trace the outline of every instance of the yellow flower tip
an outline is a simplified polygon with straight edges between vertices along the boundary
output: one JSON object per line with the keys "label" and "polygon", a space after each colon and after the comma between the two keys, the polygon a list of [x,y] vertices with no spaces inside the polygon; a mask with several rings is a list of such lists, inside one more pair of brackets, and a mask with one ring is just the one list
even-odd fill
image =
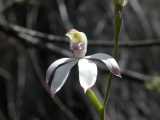
{"label": "yellow flower tip", "polygon": [[86,43],[87,42],[87,38],[85,34],[85,33],[79,31],[75,29],[71,29],[70,31],[66,33],[66,36],[69,37],[70,41],[73,43]]}
{"label": "yellow flower tip", "polygon": [[113,0],[114,4],[119,6],[120,4],[121,7],[125,7],[127,5],[128,1],[129,0]]}

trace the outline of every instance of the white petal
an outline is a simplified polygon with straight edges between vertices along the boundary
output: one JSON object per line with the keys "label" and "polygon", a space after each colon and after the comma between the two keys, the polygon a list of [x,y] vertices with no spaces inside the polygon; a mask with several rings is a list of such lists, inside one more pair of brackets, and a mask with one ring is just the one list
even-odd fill
{"label": "white petal", "polygon": [[120,70],[120,68],[118,64],[115,59],[111,56],[107,54],[101,53],[96,53],[98,54],[94,54],[89,56],[84,57],[86,58],[94,60],[97,60],[104,63],[106,65],[110,72],[111,72],[115,75],[119,77],[121,77]]}
{"label": "white petal", "polygon": [[62,65],[56,69],[53,79],[51,83],[51,90],[52,94],[54,94],[60,90],[66,81],[70,72],[72,68],[76,63],[73,61],[71,62],[69,62],[63,65]]}
{"label": "white petal", "polygon": [[78,63],[79,73],[79,80],[81,85],[85,92],[95,84],[97,77],[97,68],[96,64],[89,60],[85,59],[80,59]]}
{"label": "white petal", "polygon": [[52,76],[54,71],[55,71],[57,67],[61,65],[70,61],[72,60],[69,58],[62,58],[60,59],[59,59],[52,63],[48,68],[46,74],[46,78],[47,84],[50,80],[51,76]]}

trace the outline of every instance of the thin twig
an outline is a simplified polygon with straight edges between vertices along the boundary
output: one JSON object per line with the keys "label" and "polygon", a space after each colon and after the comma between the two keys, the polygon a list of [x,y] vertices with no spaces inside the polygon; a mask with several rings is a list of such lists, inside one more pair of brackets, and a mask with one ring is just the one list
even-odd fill
{"label": "thin twig", "polygon": [[[17,37],[18,35],[19,39],[24,39],[23,35],[27,36],[31,38],[32,37],[39,39],[39,41],[47,42],[52,43],[63,43],[68,44],[69,41],[68,41],[66,37],[59,36],[51,34],[48,34],[33,30],[29,29],[16,25],[10,24],[1,20],[0,23],[0,30],[4,32],[6,32],[11,35],[15,37],[15,36]],[[145,47],[160,46],[160,39],[155,39],[157,40],[140,40],[124,41],[120,42],[119,45],[120,47],[129,48],[138,48]],[[105,47],[113,47],[114,45],[114,43],[112,41],[108,40],[109,41],[103,40],[89,40],[89,43],[88,43],[90,47],[100,47],[98,46]],[[21,34],[22,36],[19,35]],[[15,34],[12,34],[13,33]]]}
{"label": "thin twig", "polygon": [[6,22],[4,20],[2,24],[2,19],[0,22],[0,30],[8,35],[8,34],[16,38],[18,39],[16,40],[18,40],[25,45],[26,44],[33,46],[38,47],[42,49],[46,49],[54,53],[56,53],[60,54],[64,56],[70,56],[72,55],[71,52],[70,52],[67,50],[61,47],[59,47],[53,44],[48,43],[44,44],[46,43],[41,43],[43,42],[39,39],[23,33],[15,31],[12,26],[13,25],[10,25]]}
{"label": "thin twig", "polygon": [[[160,40],[134,40],[132,41],[124,41],[119,43],[119,47],[128,48],[140,48],[147,47],[160,46]],[[93,42],[91,41],[90,40],[89,45],[92,46],[96,46],[99,47],[97,46],[106,47],[113,47],[114,45],[114,43],[109,41],[99,40],[98,42],[98,40]]]}
{"label": "thin twig", "polygon": [[[122,71],[122,76],[131,78],[132,81],[132,78],[135,82],[136,81],[140,83],[143,83],[147,81],[152,80],[152,76],[147,75],[137,72],[129,70],[124,69],[120,70]],[[130,80],[129,78],[128,80]]]}
{"label": "thin twig", "polygon": [[[57,35],[47,34],[43,33],[29,29],[24,28],[16,25],[12,25],[15,31],[19,32],[23,32],[23,33],[33,36],[33,37],[37,37],[43,39],[48,41],[46,42],[53,42],[68,43],[68,39],[67,41],[66,37],[56,36]],[[119,45],[120,47],[129,48],[145,47],[160,46],[160,40],[158,39],[156,40],[140,40],[124,41],[120,42]],[[103,40],[89,40],[89,41],[88,45],[94,47],[99,47],[97,46],[106,47],[113,47],[114,45],[114,43],[112,41],[108,40],[109,41]]]}

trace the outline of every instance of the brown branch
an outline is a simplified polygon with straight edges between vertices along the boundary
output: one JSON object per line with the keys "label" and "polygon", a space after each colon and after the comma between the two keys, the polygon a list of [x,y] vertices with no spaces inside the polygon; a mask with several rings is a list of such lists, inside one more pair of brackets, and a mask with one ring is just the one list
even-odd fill
{"label": "brown branch", "polygon": [[[135,82],[141,83],[142,84],[147,81],[152,80],[152,76],[150,75],[148,75],[138,72],[127,69],[121,69],[122,79],[126,78],[130,78],[126,80],[131,80]],[[106,67],[100,64],[99,65],[100,69],[101,67],[102,72],[106,72]],[[121,80],[120,78],[119,80]],[[109,74],[109,71],[108,72]]]}
{"label": "brown branch", "polygon": [[[32,37],[36,37],[41,39],[45,41],[43,42],[56,43],[54,42],[63,43],[68,43],[68,41],[66,37],[56,36],[58,35],[47,34],[37,31],[29,29],[26,29],[26,28],[15,25],[10,25],[11,29],[16,32],[21,33],[23,33]],[[136,48],[145,47],[160,46],[160,40],[156,39],[158,40],[136,40],[130,41],[120,42],[120,47],[129,48]],[[102,40],[89,40],[89,46],[94,47],[99,47],[97,46],[106,47],[113,47],[114,43],[112,41]]]}
{"label": "brown branch", "polygon": [[48,34],[37,31],[25,28],[17,25],[9,24],[11,29],[16,32],[25,34],[30,35],[30,36],[39,38],[45,40],[49,42],[68,42],[66,38],[67,37],[63,37],[51,34]]}
{"label": "brown branch", "polygon": [[[6,34],[14,37],[18,39],[16,40],[20,40],[18,41],[24,44],[22,45],[31,45],[33,48],[33,46],[37,47],[41,49],[45,49],[51,51],[51,52],[60,54],[64,56],[70,56],[72,55],[71,52],[70,52],[67,50],[63,48],[57,46],[53,44],[46,42],[45,44],[43,41],[36,37],[30,36],[32,35],[25,34],[25,30],[29,31],[26,29],[20,29],[20,27],[17,27],[4,21],[5,20],[0,19],[0,31],[4,32]],[[37,35],[42,36],[43,36],[43,33],[42,35],[40,31],[40,34]],[[31,31],[28,33],[30,33],[34,34],[35,33]]]}
{"label": "brown branch", "polygon": [[[160,46],[160,40],[132,40],[134,41],[130,41],[120,42],[119,45],[120,47],[127,48],[138,48],[149,47],[156,46]],[[113,47],[114,43],[113,45],[113,42],[102,40],[97,41],[99,40],[95,41],[90,41],[89,44],[90,46],[94,46],[109,47]]]}
{"label": "brown branch", "polygon": [[122,69],[122,76],[131,78],[132,79],[135,81],[135,79],[138,83],[139,82],[143,83],[147,81],[152,80],[152,76],[147,75],[137,72],[129,70],[124,69],[123,71]]}
{"label": "brown branch", "polygon": [[[24,38],[24,36],[26,37],[27,35],[27,38],[31,38],[31,37],[35,39],[39,39],[38,41],[40,42],[41,41],[49,43],[54,43],[58,42],[59,43],[63,43],[68,44],[68,41],[66,37],[57,36],[57,35],[48,34],[33,30],[29,29],[27,29],[23,27],[16,25],[10,24],[3,21],[3,22],[4,23],[0,22],[0,30],[5,31],[10,31],[10,33],[14,33],[15,36],[15,34],[17,35],[20,34],[22,35],[21,38],[20,35],[18,36],[20,37],[21,39],[23,35]],[[160,40],[156,39],[158,40],[136,40],[130,41],[120,42],[120,47],[127,48],[138,48],[145,47],[160,46]],[[102,40],[89,40],[89,46],[94,47],[99,47],[97,46],[106,47],[113,47],[114,43],[112,41]],[[29,41],[32,42],[33,44],[33,41]],[[33,40],[36,41],[37,41],[37,40]]]}

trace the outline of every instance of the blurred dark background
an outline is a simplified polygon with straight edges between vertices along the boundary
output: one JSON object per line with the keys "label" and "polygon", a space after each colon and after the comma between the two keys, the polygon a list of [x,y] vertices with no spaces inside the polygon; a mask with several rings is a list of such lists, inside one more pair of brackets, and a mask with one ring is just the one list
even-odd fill
{"label": "blurred dark background", "polygon": [[[55,60],[62,57],[71,57],[71,52],[69,51],[68,42],[64,35],[70,28],[75,28],[86,33],[89,39],[88,54],[92,54],[98,52],[102,52],[110,54],[113,48],[114,18],[114,9],[111,0],[0,0],[0,120],[98,120],[98,115],[81,88],[78,81],[76,69],[73,69],[69,79],[60,92],[58,92],[54,98],[49,95],[45,84],[45,73],[48,66]],[[121,67],[123,79],[113,78],[112,91],[110,100],[107,111],[108,120],[160,120],[160,75],[159,77],[160,69],[160,14],[160,0],[130,0],[123,12],[123,21],[120,39],[119,63]],[[107,75],[103,68],[100,69],[97,82],[93,89],[102,97],[104,96],[104,91]]]}

